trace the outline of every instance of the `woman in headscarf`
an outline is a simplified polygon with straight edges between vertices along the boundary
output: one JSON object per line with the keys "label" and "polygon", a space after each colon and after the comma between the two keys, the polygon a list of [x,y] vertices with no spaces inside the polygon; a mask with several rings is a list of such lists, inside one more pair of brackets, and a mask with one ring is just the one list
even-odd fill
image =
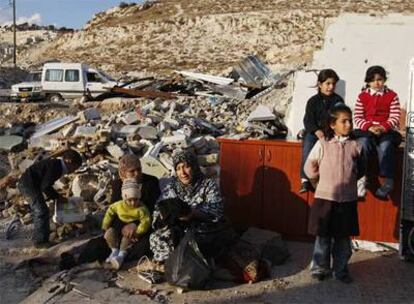
{"label": "woman in headscarf", "polygon": [[[224,221],[222,197],[217,184],[213,179],[205,177],[201,172],[196,155],[192,152],[188,150],[186,151],[179,151],[173,155],[173,164],[176,174],[168,185],[162,191],[161,196],[153,214],[153,227],[155,231],[150,235],[150,247],[154,255],[155,262],[164,262],[177,245],[183,233],[180,234],[180,227],[190,227],[196,230],[202,230],[207,227],[217,226]],[[163,224],[163,216],[161,211],[165,208],[166,202],[179,201],[184,204],[188,208],[184,214],[179,215],[177,225]]]}

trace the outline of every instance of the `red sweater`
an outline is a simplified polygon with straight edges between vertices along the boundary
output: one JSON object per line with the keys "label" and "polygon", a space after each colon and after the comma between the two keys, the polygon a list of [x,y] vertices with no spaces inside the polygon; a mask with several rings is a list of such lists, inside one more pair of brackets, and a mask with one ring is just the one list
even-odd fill
{"label": "red sweater", "polygon": [[388,131],[394,128],[398,128],[401,112],[398,96],[395,92],[386,87],[381,91],[375,91],[368,88],[363,90],[359,95],[355,105],[354,119],[356,127],[365,131],[373,125],[381,125]]}

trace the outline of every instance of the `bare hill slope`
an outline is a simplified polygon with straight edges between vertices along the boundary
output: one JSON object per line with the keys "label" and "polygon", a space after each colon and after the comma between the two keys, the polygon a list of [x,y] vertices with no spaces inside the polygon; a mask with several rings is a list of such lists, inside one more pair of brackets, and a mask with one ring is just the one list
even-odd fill
{"label": "bare hill slope", "polygon": [[57,58],[63,60],[83,61],[102,68],[113,73],[133,71],[161,74],[176,69],[193,69],[206,72],[220,73],[248,54],[257,54],[272,66],[288,68],[310,61],[314,50],[322,46],[324,28],[329,19],[338,15],[342,12],[352,12],[379,15],[395,12],[410,14],[414,12],[414,0],[365,0],[361,1],[327,0],[302,0],[298,1],[284,0],[230,0],[226,1],[216,0],[164,0],[151,5],[136,5],[123,8],[116,8],[96,15],[83,30],[64,35],[40,50],[34,50],[21,54],[23,60],[29,64],[35,64],[50,58]]}

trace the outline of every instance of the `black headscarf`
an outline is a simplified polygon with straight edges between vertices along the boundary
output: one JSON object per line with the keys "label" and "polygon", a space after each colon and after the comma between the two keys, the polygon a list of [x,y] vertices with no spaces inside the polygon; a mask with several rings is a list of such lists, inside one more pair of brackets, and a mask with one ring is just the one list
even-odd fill
{"label": "black headscarf", "polygon": [[190,201],[192,196],[196,191],[204,178],[204,176],[200,168],[196,154],[189,150],[181,150],[174,153],[173,158],[173,163],[175,171],[179,163],[185,163],[191,167],[192,171],[192,176],[191,181],[189,185],[185,185],[180,181],[178,177],[175,177],[172,183],[172,187],[175,192],[180,199],[186,202]]}

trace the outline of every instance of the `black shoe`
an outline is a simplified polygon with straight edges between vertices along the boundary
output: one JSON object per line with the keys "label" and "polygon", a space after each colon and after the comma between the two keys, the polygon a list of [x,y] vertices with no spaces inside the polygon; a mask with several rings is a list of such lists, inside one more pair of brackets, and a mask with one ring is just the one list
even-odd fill
{"label": "black shoe", "polygon": [[347,275],[337,278],[336,279],[341,282],[347,284],[349,284],[353,282],[352,276],[351,278],[349,275]]}
{"label": "black shoe", "polygon": [[313,279],[317,279],[318,281],[322,281],[328,278],[329,276],[329,274],[325,273],[312,273],[311,276]]}
{"label": "black shoe", "polygon": [[301,188],[299,189],[299,193],[305,193],[312,190],[312,186],[310,182],[308,181],[303,181],[301,184]]}

